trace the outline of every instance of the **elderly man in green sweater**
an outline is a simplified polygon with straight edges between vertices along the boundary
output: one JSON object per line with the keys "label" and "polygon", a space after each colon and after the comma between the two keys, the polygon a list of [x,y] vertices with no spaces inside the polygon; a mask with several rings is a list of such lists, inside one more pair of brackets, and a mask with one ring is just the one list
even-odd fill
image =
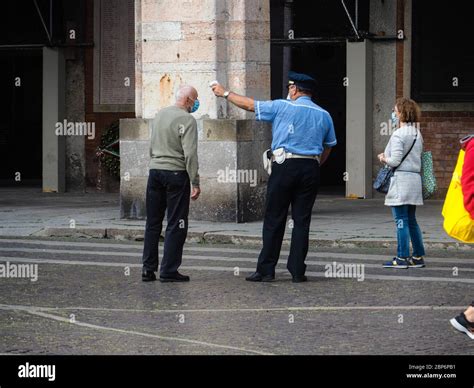
{"label": "elderly man in green sweater", "polygon": [[153,121],[150,149],[150,169],[147,187],[146,200],[147,216],[144,247],[142,281],[155,281],[158,268],[158,247],[165,211],[167,211],[167,225],[164,244],[164,251],[160,271],[160,282],[184,282],[190,280],[188,276],[181,275],[178,271],[182,261],[183,246],[187,235],[190,199],[197,200],[200,194],[199,181],[197,147],[198,142],[197,125],[195,118],[191,114],[199,108],[198,94],[195,88],[188,86],[183,86],[177,92],[175,105],[163,109],[158,112]]}

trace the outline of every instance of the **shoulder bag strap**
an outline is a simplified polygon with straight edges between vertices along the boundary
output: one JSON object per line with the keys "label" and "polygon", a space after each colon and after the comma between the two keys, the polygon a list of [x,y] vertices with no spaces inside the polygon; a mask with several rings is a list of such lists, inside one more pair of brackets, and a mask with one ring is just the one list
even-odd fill
{"label": "shoulder bag strap", "polygon": [[418,136],[418,129],[414,140],[413,143],[408,151],[402,159],[400,163],[397,167],[394,168],[394,171],[399,168],[402,163],[403,165],[403,163],[412,150],[414,146],[416,143]]}

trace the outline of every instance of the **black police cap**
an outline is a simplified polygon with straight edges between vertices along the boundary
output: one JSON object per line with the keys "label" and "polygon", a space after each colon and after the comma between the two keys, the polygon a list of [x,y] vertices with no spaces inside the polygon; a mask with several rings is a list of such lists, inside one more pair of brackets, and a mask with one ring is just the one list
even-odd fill
{"label": "black police cap", "polygon": [[305,74],[301,73],[297,73],[293,71],[289,71],[288,76],[289,81],[289,85],[295,85],[304,89],[312,90],[316,87],[316,83],[315,79]]}

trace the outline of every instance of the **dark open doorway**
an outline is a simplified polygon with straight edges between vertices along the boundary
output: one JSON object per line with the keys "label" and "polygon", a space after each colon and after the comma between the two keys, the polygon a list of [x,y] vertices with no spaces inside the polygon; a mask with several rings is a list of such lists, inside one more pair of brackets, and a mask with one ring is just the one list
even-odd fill
{"label": "dark open doorway", "polygon": [[5,16],[0,24],[0,102],[1,109],[0,132],[0,185],[27,185],[42,186],[42,141],[43,61],[42,50],[44,46],[54,47],[65,42],[66,24],[77,30],[77,36],[83,36],[79,24],[68,22],[76,19],[67,15],[64,5],[71,4],[72,9],[81,8],[77,5],[84,2],[67,2],[67,0],[5,0],[2,5]]}
{"label": "dark open doorway", "polygon": [[27,185],[40,186],[42,181],[42,54],[41,50],[20,50],[10,51],[0,50],[0,87],[1,93],[0,102],[2,117],[0,121],[0,185],[5,186]]}
{"label": "dark open doorway", "polygon": [[44,17],[44,23],[47,28],[55,24],[50,22],[49,1],[43,0],[34,1],[18,0],[9,0],[1,3],[6,15],[0,25],[0,102],[1,109],[0,132],[0,185],[28,185],[41,186],[42,180],[42,67],[42,46],[48,41],[40,14]]}
{"label": "dark open doorway", "polygon": [[[344,172],[346,171],[346,88],[344,84],[346,73],[346,40],[355,34],[341,1],[331,0],[316,0],[311,2],[300,0],[271,0],[271,32],[272,44],[271,53],[272,99],[284,98],[284,85],[287,80],[286,71],[290,69],[311,75],[317,80],[318,87],[313,100],[331,114],[334,122],[338,144],[333,150],[330,159],[321,171],[321,193],[345,196]],[[345,4],[350,14],[356,22],[359,30],[368,30],[369,12],[369,0],[346,0]]]}
{"label": "dark open doorway", "polygon": [[330,45],[308,46],[298,47],[293,50],[293,67],[297,72],[308,73],[314,73],[317,78],[318,85],[313,100],[330,113],[333,119],[338,143],[333,149],[330,158],[321,170],[321,192],[326,194],[345,195],[345,183],[343,179],[346,166],[346,89],[342,83],[346,73],[346,50],[345,45],[337,44]]}

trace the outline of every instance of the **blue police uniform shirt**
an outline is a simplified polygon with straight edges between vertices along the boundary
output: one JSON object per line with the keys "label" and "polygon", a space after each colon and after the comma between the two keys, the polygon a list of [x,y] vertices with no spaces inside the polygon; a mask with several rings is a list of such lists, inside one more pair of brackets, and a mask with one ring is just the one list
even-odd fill
{"label": "blue police uniform shirt", "polygon": [[273,151],[279,148],[283,148],[288,152],[303,155],[319,155],[323,153],[324,148],[334,147],[337,143],[333,121],[329,113],[313,102],[309,96],[303,96],[293,101],[280,99],[272,101],[255,101],[254,105],[257,120],[271,122],[273,135],[272,146]]}

